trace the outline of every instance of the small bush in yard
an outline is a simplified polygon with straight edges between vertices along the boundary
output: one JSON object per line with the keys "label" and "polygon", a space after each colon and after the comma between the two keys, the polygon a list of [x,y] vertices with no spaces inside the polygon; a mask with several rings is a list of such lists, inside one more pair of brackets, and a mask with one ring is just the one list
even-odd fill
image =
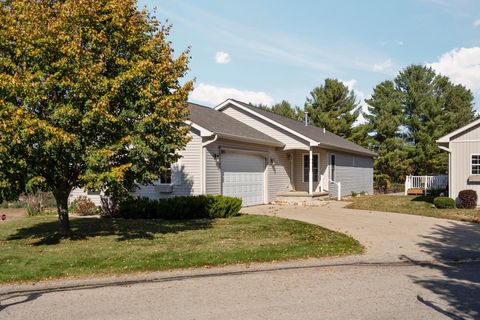
{"label": "small bush in yard", "polygon": [[118,213],[116,216],[128,219],[161,219],[174,220],[197,219],[206,218],[210,219],[219,218],[226,218],[238,215],[241,208],[242,203],[241,199],[231,197],[227,197],[219,195],[201,195],[199,196],[181,196],[157,200],[153,200],[145,198],[130,198],[121,202],[118,208]]}
{"label": "small bush in yard", "polygon": [[103,217],[114,217],[118,216],[119,208],[118,204],[109,197],[103,196],[101,196],[101,202],[100,215]]}
{"label": "small bush in yard", "polygon": [[89,216],[94,215],[98,213],[98,210],[96,206],[93,202],[92,200],[85,196],[79,196],[71,205],[72,210],[76,215],[83,216]]}
{"label": "small bush in yard", "polygon": [[436,208],[443,209],[453,209],[456,207],[455,202],[455,200],[448,197],[442,196],[434,198],[433,203],[434,204]]}
{"label": "small bush in yard", "polygon": [[477,194],[475,190],[463,190],[459,192],[458,196],[461,208],[470,209],[475,209],[477,205]]}

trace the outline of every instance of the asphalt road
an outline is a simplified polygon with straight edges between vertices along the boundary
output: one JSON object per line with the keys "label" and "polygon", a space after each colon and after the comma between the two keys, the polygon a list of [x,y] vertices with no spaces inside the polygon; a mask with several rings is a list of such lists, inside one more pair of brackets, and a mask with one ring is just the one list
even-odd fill
{"label": "asphalt road", "polygon": [[109,278],[69,280],[33,284],[0,286],[0,319],[253,319],[480,319],[480,225],[397,214],[345,210],[336,202],[318,208],[259,207],[250,209],[251,213],[272,214],[316,223],[351,234],[366,246],[367,252],[363,255],[349,257],[202,269],[132,275]]}

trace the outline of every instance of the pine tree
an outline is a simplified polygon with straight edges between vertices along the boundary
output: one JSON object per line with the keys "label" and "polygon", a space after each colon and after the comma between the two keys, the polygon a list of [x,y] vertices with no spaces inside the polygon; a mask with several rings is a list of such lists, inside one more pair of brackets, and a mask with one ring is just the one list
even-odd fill
{"label": "pine tree", "polygon": [[436,144],[436,140],[442,136],[474,120],[475,116],[473,105],[473,94],[463,86],[452,84],[448,78],[437,74],[431,68],[420,65],[412,65],[401,71],[395,80],[396,89],[400,95],[400,100],[405,117],[404,122],[408,141],[411,145],[409,158],[412,164],[412,171],[416,174],[422,175],[427,174],[446,174],[448,159],[447,154],[441,151]]}
{"label": "pine tree", "polygon": [[378,153],[378,157],[375,160],[374,166],[375,172],[375,180],[379,183],[388,188],[389,184],[393,182],[399,182],[403,180],[405,175],[408,171],[408,163],[407,154],[405,150],[405,140],[401,128],[403,121],[403,112],[400,100],[400,93],[396,90],[393,81],[384,81],[376,86],[370,99],[365,100],[368,105],[368,111],[365,115],[369,129],[369,142],[370,147]]}
{"label": "pine tree", "polygon": [[281,102],[276,104],[271,107],[270,111],[277,114],[296,120],[302,120],[303,118],[303,111],[298,107],[292,107],[290,103],[286,100],[282,100]]}
{"label": "pine tree", "polygon": [[311,97],[307,98],[305,105],[305,111],[309,113],[309,117],[314,125],[325,128],[331,132],[347,139],[351,138],[353,126],[360,112],[357,100],[353,90],[349,90],[342,82],[336,79],[326,79],[323,85],[315,88],[310,93]]}

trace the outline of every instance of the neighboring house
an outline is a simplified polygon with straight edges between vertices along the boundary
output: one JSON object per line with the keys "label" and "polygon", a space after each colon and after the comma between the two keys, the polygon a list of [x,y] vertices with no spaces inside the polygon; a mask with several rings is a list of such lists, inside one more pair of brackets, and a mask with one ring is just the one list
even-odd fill
{"label": "neighboring house", "polygon": [[449,194],[451,198],[456,199],[461,190],[472,189],[480,193],[480,119],[477,120],[458,129],[438,139],[437,143],[440,149],[447,151],[449,156],[448,175]]}
{"label": "neighboring house", "polygon": [[[181,195],[220,194],[242,198],[244,206],[268,203],[276,199],[279,194],[312,197],[324,195],[337,196],[337,186],[334,182],[341,182],[342,195],[349,195],[353,192],[362,192],[373,193],[373,158],[377,154],[320,128],[305,124],[235,100],[229,99],[213,109],[195,104],[189,103],[190,114],[188,123],[191,127],[189,133],[191,139],[184,150],[180,151],[181,159],[171,167],[171,176],[153,185],[139,187],[133,194],[156,199]],[[95,203],[100,204],[100,195],[77,189],[72,192],[71,200],[81,195],[88,195]]]}

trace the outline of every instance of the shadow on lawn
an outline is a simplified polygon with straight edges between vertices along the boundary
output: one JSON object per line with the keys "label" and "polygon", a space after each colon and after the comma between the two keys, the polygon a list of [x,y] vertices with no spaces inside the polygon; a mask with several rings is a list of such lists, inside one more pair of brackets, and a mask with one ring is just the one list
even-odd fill
{"label": "shadow on lawn", "polygon": [[[166,220],[145,220],[141,219],[137,220],[115,219],[80,218],[70,220],[72,235],[66,239],[74,240],[83,240],[89,238],[103,236],[116,236],[118,241],[123,241],[135,239],[154,239],[156,234],[161,234],[176,233],[184,231],[206,229],[212,227],[212,221],[207,219],[195,220],[170,221]],[[16,233],[9,236],[7,240],[31,239],[36,240],[32,245],[51,245],[58,244],[61,240],[66,238],[58,234],[58,221],[40,223],[27,227],[18,229]]]}
{"label": "shadow on lawn", "polygon": [[452,319],[480,318],[480,226],[476,224],[451,222],[448,226],[436,226],[431,234],[423,237],[423,241],[418,245],[441,263],[418,263],[419,265],[440,271],[442,277],[435,276],[424,278],[412,275],[411,279],[417,284],[439,297],[438,301],[429,301],[418,295],[417,300],[427,306]]}

